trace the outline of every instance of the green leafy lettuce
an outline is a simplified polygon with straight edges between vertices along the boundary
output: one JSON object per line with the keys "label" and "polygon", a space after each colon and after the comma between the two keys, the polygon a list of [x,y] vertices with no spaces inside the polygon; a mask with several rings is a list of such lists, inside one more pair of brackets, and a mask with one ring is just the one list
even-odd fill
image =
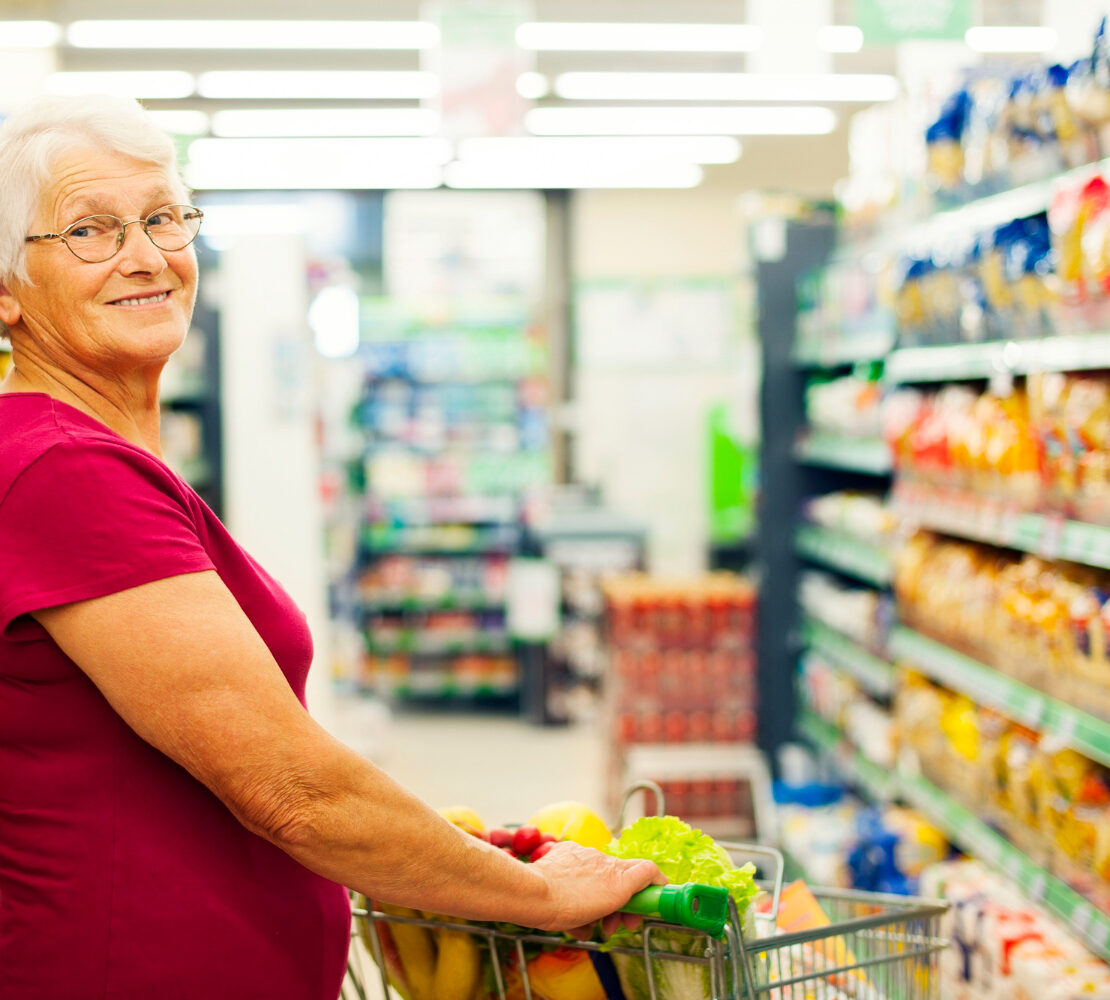
{"label": "green leafy lettuce", "polygon": [[[612,856],[629,859],[648,859],[654,862],[672,883],[694,882],[728,889],[742,919],[745,938],[754,937],[752,902],[760,891],[754,881],[755,868],[751,863],[737,867],[726,851],[707,835],[673,816],[641,818],[624,830],[604,849]],[[627,1000],[702,1000],[711,995],[709,966],[658,958],[652,960],[656,994],[650,992],[645,964],[642,958],[617,954],[614,958]],[[651,935],[652,950],[696,956],[705,954],[705,937],[697,933],[656,932]],[[642,944],[641,934],[621,928],[611,937],[609,944],[636,947]]]}

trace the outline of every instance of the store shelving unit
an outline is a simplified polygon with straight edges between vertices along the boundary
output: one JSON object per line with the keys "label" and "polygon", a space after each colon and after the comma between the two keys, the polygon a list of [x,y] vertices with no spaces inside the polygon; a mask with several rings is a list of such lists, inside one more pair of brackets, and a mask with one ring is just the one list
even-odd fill
{"label": "store shelving unit", "polygon": [[853,677],[872,694],[880,698],[892,696],[895,684],[894,667],[888,661],[826,624],[813,617],[808,617],[803,620],[802,635],[804,644],[807,648],[819,653],[827,660]]}
{"label": "store shelving unit", "polygon": [[1023,375],[1038,372],[1059,372],[1103,369],[1110,367],[1110,333],[1090,333],[1024,341],[1002,341],[902,348],[893,351],[886,360],[884,375],[888,382],[918,383],[957,380],[985,379],[1004,374]]}
{"label": "store shelving unit", "polygon": [[522,700],[521,670],[508,628],[508,560],[521,552],[530,493],[551,478],[542,387],[547,359],[541,342],[515,305],[476,314],[426,317],[395,303],[375,300],[366,307],[375,332],[362,351],[366,377],[353,420],[362,434],[360,523],[353,602],[366,653],[360,684],[398,699],[418,698],[468,702],[485,698]]}
{"label": "store shelving unit", "polygon": [[892,564],[888,553],[881,547],[848,533],[810,524],[801,526],[795,531],[795,546],[800,555],[809,560],[842,573],[879,588],[889,585],[892,577]]}
{"label": "store shelving unit", "polygon": [[891,772],[866,759],[836,726],[807,711],[799,716],[799,729],[833,764],[844,778],[875,801],[903,800],[921,811],[955,844],[1009,878],[1022,893],[1054,914],[1097,954],[1110,961],[1110,916],[1098,910],[1062,881],[1034,862],[1007,839],[928,780],[913,772],[911,765],[902,765]]}
{"label": "store shelving unit", "polygon": [[891,636],[891,650],[895,656],[910,663],[921,672],[950,689],[964,693],[978,703],[988,706],[1040,732],[1054,736],[1059,743],[1110,767],[1110,723],[1047,695],[914,630],[899,625]]}
{"label": "store shelving unit", "polygon": [[794,455],[799,462],[815,466],[873,476],[888,476],[892,469],[891,456],[886,443],[879,439],[865,439],[814,432],[803,436],[795,446]]}
{"label": "store shelving unit", "polygon": [[[897,688],[899,674],[888,658],[1049,738],[1055,747],[1067,747],[1105,766],[1110,766],[1110,722],[1021,682],[931,636],[904,625],[894,626],[882,657],[810,617],[800,628],[805,647],[876,695]],[[1110,961],[1110,917],[937,784],[922,776],[912,755],[904,752],[893,771],[867,759],[842,730],[807,707],[798,714],[796,730],[866,797],[877,802],[902,801],[919,809],[960,848],[1005,875],[1030,899],[1051,911],[1097,954]],[[859,460],[845,443],[802,438],[794,451],[800,461],[858,474],[870,470],[893,474],[892,503],[904,522],[954,537],[1110,570],[1110,528],[1048,514],[1028,512],[996,499],[901,479],[898,469],[874,463]],[[883,379],[887,386],[965,381],[1006,385],[1011,378],[1042,373],[1110,370],[1110,330],[1082,334],[893,349],[884,358]],[[863,246],[838,248],[834,259],[874,251],[919,253],[922,248],[975,234],[1046,209],[1060,182],[1081,183],[1097,171],[1110,169],[1108,160],[931,216]],[[865,581],[867,567],[831,557],[801,530],[796,544],[807,557]],[[852,356],[850,334],[842,351],[826,337],[819,352],[795,351],[795,363],[810,365]]]}

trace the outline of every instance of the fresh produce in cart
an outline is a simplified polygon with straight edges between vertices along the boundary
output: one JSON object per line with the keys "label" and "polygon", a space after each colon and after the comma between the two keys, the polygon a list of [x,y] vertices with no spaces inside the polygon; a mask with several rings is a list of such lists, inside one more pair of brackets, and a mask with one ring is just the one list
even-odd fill
{"label": "fresh produce in cart", "polygon": [[[619,834],[606,849],[607,853],[620,858],[644,858],[652,860],[673,883],[694,883],[727,889],[737,909],[745,937],[754,941],[755,931],[753,902],[760,891],[754,881],[755,867],[751,864],[737,866],[727,852],[710,837],[673,816],[642,817]],[[658,956],[650,959],[656,988],[653,994],[648,981],[647,965],[640,956],[617,954],[613,958],[627,1000],[703,1000],[712,995],[709,968],[704,965],[673,960]],[[664,928],[653,931],[652,948],[680,955],[701,956],[705,950],[705,939],[700,935]],[[640,946],[642,933],[619,929],[610,939],[613,944]]]}

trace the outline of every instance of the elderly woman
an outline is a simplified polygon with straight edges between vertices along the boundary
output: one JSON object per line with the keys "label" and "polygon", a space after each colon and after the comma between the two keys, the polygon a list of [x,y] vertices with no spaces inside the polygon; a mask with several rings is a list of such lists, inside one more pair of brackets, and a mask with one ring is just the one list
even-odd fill
{"label": "elderly woman", "polygon": [[193,241],[203,220],[175,173],[173,145],[132,101],[54,98],[34,101],[0,127],[0,321],[12,344],[13,366],[0,388],[0,994],[8,1000],[263,998],[267,1000],[335,1000],[343,974],[351,924],[346,886],[385,901],[481,920],[494,919],[547,929],[573,929],[618,910],[632,893],[663,878],[650,862],[622,862],[571,843],[529,866],[456,829],[381,771],[331,737],[305,711],[303,694],[313,648],[304,617],[277,583],[237,545],[193,491],[159,456],[159,373],[188,330],[198,278]]}

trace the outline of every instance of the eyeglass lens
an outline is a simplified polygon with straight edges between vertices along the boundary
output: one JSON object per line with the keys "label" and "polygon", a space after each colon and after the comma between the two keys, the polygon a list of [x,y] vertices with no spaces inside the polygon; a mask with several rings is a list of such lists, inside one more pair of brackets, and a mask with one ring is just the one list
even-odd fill
{"label": "eyeglass lens", "polygon": [[[106,214],[83,218],[67,229],[63,235],[70,248],[78,257],[89,262],[101,262],[115,255],[122,245],[125,225],[120,219]],[[171,205],[156,210],[140,223],[155,246],[166,251],[180,250],[189,245],[199,232],[202,214],[197,208],[184,205]]]}

